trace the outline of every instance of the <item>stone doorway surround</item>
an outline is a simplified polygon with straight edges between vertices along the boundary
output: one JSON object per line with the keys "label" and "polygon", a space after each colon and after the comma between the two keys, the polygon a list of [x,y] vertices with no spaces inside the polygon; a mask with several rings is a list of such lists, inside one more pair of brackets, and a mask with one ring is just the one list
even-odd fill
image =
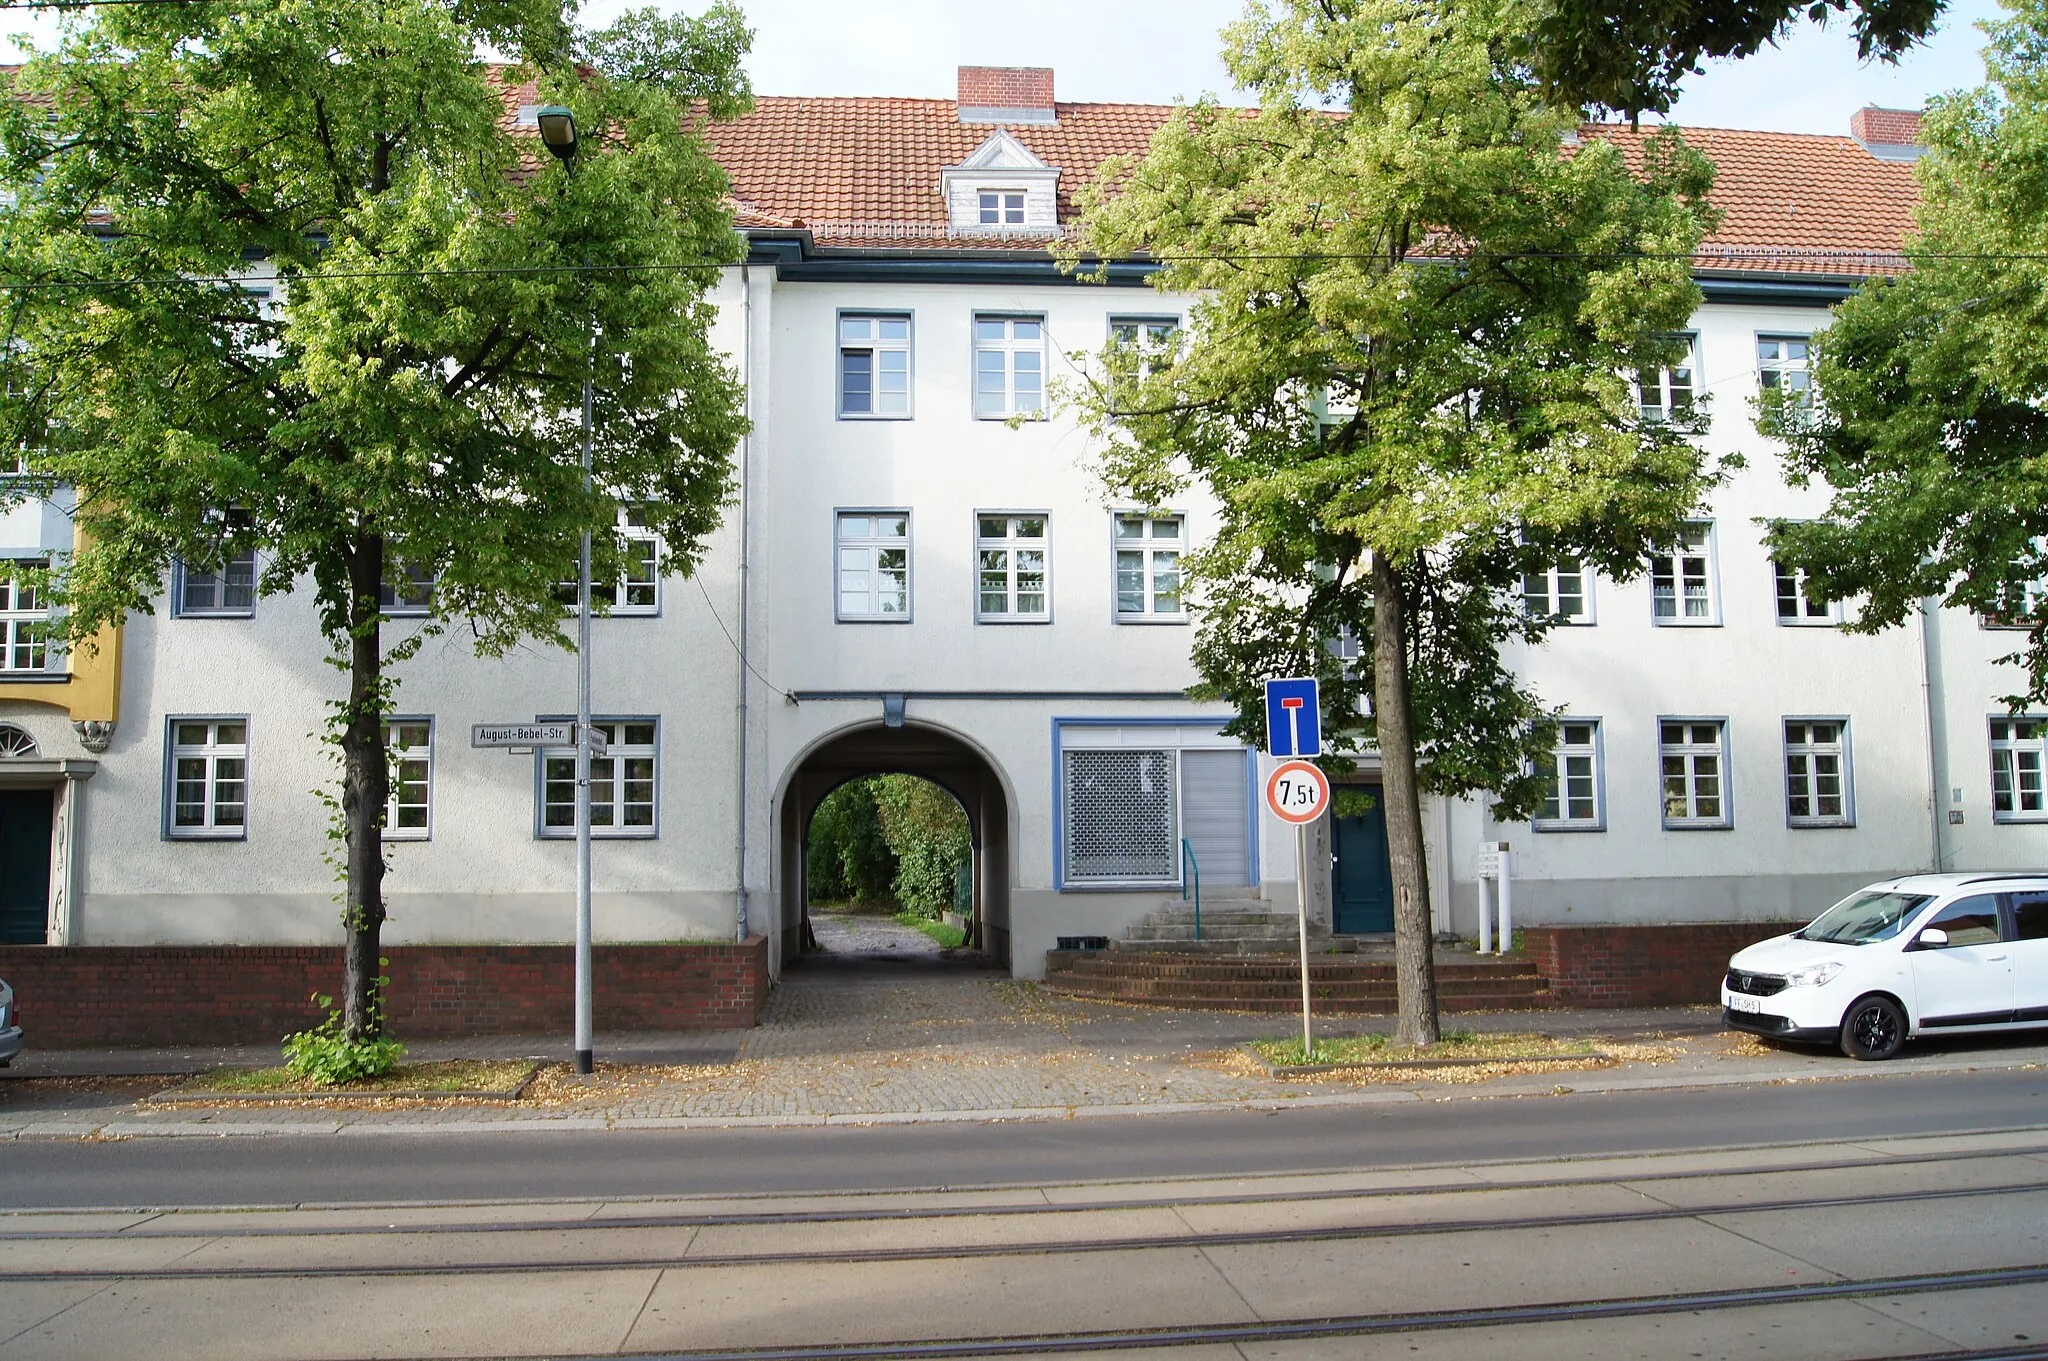
{"label": "stone doorway surround", "polygon": [[98,761],[84,758],[54,758],[28,755],[0,757],[0,789],[45,788],[53,791],[52,841],[49,883],[49,902],[45,944],[59,947],[77,943],[74,910],[78,892],[79,857],[75,853],[83,784],[98,770]]}

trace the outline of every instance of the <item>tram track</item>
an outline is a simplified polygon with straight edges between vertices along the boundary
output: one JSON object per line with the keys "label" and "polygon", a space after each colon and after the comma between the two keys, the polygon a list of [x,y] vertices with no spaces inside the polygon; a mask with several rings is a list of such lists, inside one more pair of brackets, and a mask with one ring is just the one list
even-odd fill
{"label": "tram track", "polygon": [[[361,1261],[272,1265],[183,1265],[0,1270],[0,1283],[100,1283],[118,1281],[252,1281],[286,1279],[406,1278],[487,1275],[573,1274],[643,1270],[701,1270],[759,1266],[828,1267],[999,1257],[1042,1257],[1196,1249],[1287,1247],[1319,1243],[1589,1227],[1617,1228],[1736,1215],[1779,1215],[1933,1204],[2048,1192],[2048,1167],[2042,1180],[1974,1186],[1677,1205],[1659,1202],[1628,1210],[1591,1210],[1238,1230],[1203,1229],[1188,1225],[1175,1232],[851,1248],[841,1247],[691,1253],[679,1252],[568,1257],[545,1254],[509,1261],[478,1254],[469,1260],[428,1263]],[[124,1240],[168,1246],[189,1243],[192,1251],[245,1239],[358,1240],[370,1248],[377,1239],[398,1240],[462,1232],[502,1242],[507,1232],[541,1238],[625,1230],[680,1230],[730,1226],[731,1221],[559,1220],[532,1224],[489,1224],[468,1232],[451,1225],[373,1229],[358,1225],[248,1233],[158,1233]],[[0,1235],[0,1241],[120,1242],[116,1235]],[[1076,1220],[1111,1214],[1125,1207],[1067,1207]],[[1467,1186],[1461,1193],[1485,1195],[1530,1189]],[[778,1227],[807,1228],[811,1221],[796,1217],[774,1221]],[[1622,1183],[1619,1188],[1655,1201],[1653,1194]],[[837,1215],[821,1218],[820,1226],[850,1223]],[[1238,1202],[1204,1201],[1203,1209]],[[1353,1198],[1321,1197],[1322,1204]]]}
{"label": "tram track", "polygon": [[[834,1201],[912,1197],[949,1197],[956,1202],[908,1206],[856,1205],[833,1209],[681,1211],[670,1213],[443,1220],[410,1224],[336,1224],[320,1231],[330,1237],[397,1233],[482,1235],[572,1229],[735,1227],[1022,1217],[1115,1211],[1303,1203],[1565,1189],[1596,1185],[1681,1183],[1729,1178],[1729,1167],[1683,1169],[1647,1168],[1639,1174],[1523,1177],[1493,1181],[1463,1180],[1295,1190],[1256,1189],[1223,1195],[1211,1192],[1019,1202],[973,1199],[977,1195],[1016,1189],[1000,1183],[970,1187],[942,1186],[832,1195]],[[265,1215],[349,1212],[411,1212],[429,1203],[437,1212],[524,1205],[554,1207],[635,1202],[617,1199],[598,1202],[578,1200],[293,1203],[258,1206],[162,1205],[0,1209],[0,1242],[130,1240],[155,1234],[186,1235],[178,1220],[187,1215],[234,1216],[244,1223],[197,1232],[208,1238],[295,1236],[306,1231],[291,1225],[258,1223]],[[1968,1163],[2011,1158],[2048,1158],[2048,1138],[2036,1144],[1745,1165],[1740,1175],[1753,1178]],[[116,1228],[13,1230],[8,1220],[149,1215],[145,1221]],[[1329,1174],[1274,1174],[1272,1182],[1329,1181]],[[1070,1192],[1088,1183],[1029,1190]],[[1256,1186],[1260,1177],[1240,1177],[1232,1181]],[[2048,1188],[2046,1163],[2039,1188]],[[1213,1184],[1213,1178],[1198,1178],[1194,1185]],[[1746,1151],[1715,1148],[1700,1152]]]}
{"label": "tram track", "polygon": [[[549,1361],[596,1361],[599,1356],[643,1361],[940,1361],[945,1358],[972,1358],[1263,1344],[1492,1328],[1587,1324],[1611,1320],[1917,1295],[1959,1293],[2048,1283],[2048,1264],[2003,1269],[1902,1275],[1856,1280],[1620,1297],[1576,1302],[1371,1313],[1247,1322],[898,1341],[571,1354],[552,1353]],[[2019,1346],[1929,1353],[1900,1361],[2041,1361],[2048,1356],[2048,1341]]]}

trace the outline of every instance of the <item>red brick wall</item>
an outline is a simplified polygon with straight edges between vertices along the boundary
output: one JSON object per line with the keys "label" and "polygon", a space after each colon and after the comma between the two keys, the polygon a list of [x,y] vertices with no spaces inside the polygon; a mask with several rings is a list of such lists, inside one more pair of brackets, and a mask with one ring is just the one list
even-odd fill
{"label": "red brick wall", "polygon": [[1554,1005],[1566,1007],[1627,1007],[1714,1003],[1731,954],[1753,943],[1796,928],[1800,923],[1710,923],[1665,925],[1543,926],[1522,928],[1524,948],[1536,969],[1548,979]]}
{"label": "red brick wall", "polygon": [[[342,955],[336,947],[53,947],[0,945],[0,975],[15,989],[29,1045],[43,1047],[270,1043],[322,1019],[310,995],[339,991]],[[569,1031],[573,1020],[573,948],[568,946],[390,946],[388,1028],[401,1039]],[[747,1028],[756,1024],[769,985],[766,938],[757,936],[738,944],[596,945],[593,956],[595,1024],[600,1031]]]}
{"label": "red brick wall", "polygon": [[1882,109],[1871,105],[1852,113],[1851,134],[1855,139],[1867,145],[1918,145],[1922,114],[1918,111]]}
{"label": "red brick wall", "polygon": [[1054,70],[1050,68],[995,68],[962,66],[957,69],[957,103],[964,107],[1050,110],[1054,108]]}

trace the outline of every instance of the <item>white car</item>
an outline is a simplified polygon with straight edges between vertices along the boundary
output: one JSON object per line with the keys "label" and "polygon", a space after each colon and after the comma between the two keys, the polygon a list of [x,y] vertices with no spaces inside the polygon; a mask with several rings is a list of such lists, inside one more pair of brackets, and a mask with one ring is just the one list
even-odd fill
{"label": "white car", "polygon": [[1733,956],[1721,990],[1726,1025],[1781,1040],[1837,1044],[1853,1059],[1889,1059],[1912,1037],[2048,1026],[2048,872],[1909,875],[1859,889],[1801,930],[1752,945]]}

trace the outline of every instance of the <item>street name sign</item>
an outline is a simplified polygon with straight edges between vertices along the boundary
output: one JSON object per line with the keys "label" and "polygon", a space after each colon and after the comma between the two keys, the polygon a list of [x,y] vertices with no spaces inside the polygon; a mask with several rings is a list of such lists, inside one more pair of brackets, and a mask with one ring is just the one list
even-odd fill
{"label": "street name sign", "polygon": [[[567,747],[575,744],[576,725],[572,720],[522,723],[485,723],[472,725],[472,744],[473,748],[504,748]],[[588,735],[592,752],[603,752],[607,744],[602,729],[593,724]]]}
{"label": "street name sign", "polygon": [[1270,774],[1265,787],[1266,802],[1270,811],[1282,821],[1296,825],[1306,825],[1321,816],[1330,803],[1330,786],[1327,778],[1319,768],[1306,761],[1293,760],[1282,763]]}
{"label": "street name sign", "polygon": [[1311,677],[1268,680],[1265,687],[1268,742],[1267,753],[1277,758],[1310,758],[1322,755],[1319,726],[1319,697],[1317,680]]}

